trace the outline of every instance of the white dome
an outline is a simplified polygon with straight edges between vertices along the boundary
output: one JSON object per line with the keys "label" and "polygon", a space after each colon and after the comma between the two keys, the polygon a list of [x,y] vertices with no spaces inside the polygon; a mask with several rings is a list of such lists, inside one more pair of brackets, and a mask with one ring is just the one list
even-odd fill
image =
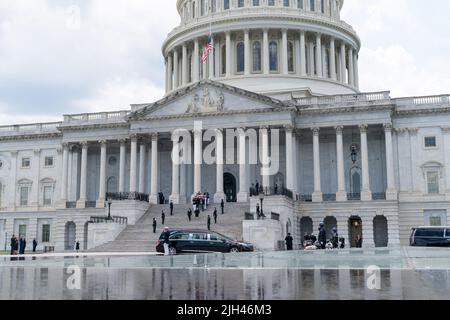
{"label": "white dome", "polygon": [[[162,48],[167,67],[166,93],[207,78],[247,90],[280,98],[295,96],[346,94],[358,92],[358,54],[361,45],[360,40],[351,26],[340,20],[340,11],[343,5],[343,0],[178,0],[177,5],[182,23],[169,34]],[[202,51],[211,33],[213,50],[204,64],[201,60]]]}

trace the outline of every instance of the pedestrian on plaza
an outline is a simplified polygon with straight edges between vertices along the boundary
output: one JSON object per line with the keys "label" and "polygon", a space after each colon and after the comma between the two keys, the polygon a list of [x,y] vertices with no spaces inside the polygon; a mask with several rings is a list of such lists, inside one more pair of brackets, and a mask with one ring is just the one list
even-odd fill
{"label": "pedestrian on plaza", "polygon": [[223,198],[221,201],[221,212],[223,216],[224,214],[224,209],[225,205],[224,200]]}
{"label": "pedestrian on plaza", "polygon": [[162,225],[166,224],[165,223],[165,213],[163,209],[161,215]]}
{"label": "pedestrian on plaza", "polygon": [[215,224],[217,224],[217,220],[218,216],[217,208],[216,207],[213,213],[213,217],[214,217]]}
{"label": "pedestrian on plaza", "polygon": [[157,222],[156,218],[153,218],[153,233],[156,233],[157,223]]}
{"label": "pedestrian on plaza", "polygon": [[211,217],[212,216],[208,215],[207,221],[207,225],[209,232],[211,229]]}
{"label": "pedestrian on plaza", "polygon": [[164,254],[165,256],[169,256],[170,254],[169,248],[170,244],[170,232],[168,227],[165,227],[164,229],[163,236],[164,244],[163,242],[164,250]]}
{"label": "pedestrian on plaza", "polygon": [[14,255],[15,241],[15,235],[12,235],[11,239],[10,240],[10,246],[11,248],[10,255]]}
{"label": "pedestrian on plaza", "polygon": [[333,245],[334,250],[335,249],[338,249],[339,245],[339,236],[337,230],[337,228],[335,227],[333,227],[332,232],[332,237],[331,241]]}
{"label": "pedestrian on plaza", "polygon": [[36,251],[38,244],[36,239],[33,239],[33,253],[36,253]]}
{"label": "pedestrian on plaza", "polygon": [[170,215],[173,216],[174,205],[172,199],[170,202]]}
{"label": "pedestrian on plaza", "polygon": [[327,241],[326,232],[324,222],[320,223],[319,232],[318,240],[320,244],[322,250],[326,249],[326,245]]}
{"label": "pedestrian on plaza", "polygon": [[198,218],[199,218],[200,212],[199,208],[197,207],[195,211],[195,217]]}
{"label": "pedestrian on plaza", "polygon": [[25,255],[26,245],[26,239],[23,237],[20,238],[20,243],[19,254],[23,255],[24,253]]}
{"label": "pedestrian on plaza", "polygon": [[190,223],[192,219],[192,210],[189,208],[187,212],[187,215],[188,217]]}
{"label": "pedestrian on plaza", "polygon": [[76,243],[75,249],[77,253],[79,252],[80,248],[80,243],[78,240]]}
{"label": "pedestrian on plaza", "polygon": [[287,237],[285,239],[287,251],[292,251],[293,249],[293,240],[294,240],[290,233],[288,233]]}

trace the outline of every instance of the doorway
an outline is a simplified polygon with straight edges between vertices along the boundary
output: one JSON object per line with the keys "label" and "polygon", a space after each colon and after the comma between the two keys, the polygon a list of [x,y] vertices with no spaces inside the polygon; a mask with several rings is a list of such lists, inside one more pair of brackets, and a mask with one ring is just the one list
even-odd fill
{"label": "doorway", "polygon": [[350,244],[351,248],[356,248],[360,247],[358,244],[358,239],[363,239],[362,225],[362,221],[360,217],[356,216],[355,217],[351,217],[349,220],[350,240]]}
{"label": "doorway", "polygon": [[75,246],[76,236],[76,224],[73,222],[67,222],[65,226],[65,250],[74,250]]}
{"label": "doorway", "polygon": [[237,202],[237,189],[236,178],[230,173],[225,173],[224,176],[224,189],[226,197],[226,201],[229,202]]}
{"label": "doorway", "polygon": [[388,247],[389,242],[388,231],[388,222],[385,216],[376,216],[373,223],[374,225],[374,237],[375,247],[379,248],[380,247]]}

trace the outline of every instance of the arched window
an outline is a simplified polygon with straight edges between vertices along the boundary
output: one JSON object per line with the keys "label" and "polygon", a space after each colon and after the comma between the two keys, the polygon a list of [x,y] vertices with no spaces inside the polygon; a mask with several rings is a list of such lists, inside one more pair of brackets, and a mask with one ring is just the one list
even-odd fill
{"label": "arched window", "polygon": [[237,65],[237,73],[241,73],[244,72],[245,68],[245,47],[243,42],[239,42],[237,45],[236,51]]}
{"label": "arched window", "polygon": [[310,0],[310,11],[315,11],[316,10],[315,7],[315,1],[317,0]]}
{"label": "arched window", "polygon": [[260,72],[262,68],[261,57],[261,44],[259,41],[255,41],[253,44],[253,72]]}
{"label": "arched window", "polygon": [[271,41],[269,45],[269,55],[270,67],[270,71],[278,71],[278,46],[277,42],[273,41]]}
{"label": "arched window", "polygon": [[294,72],[294,45],[292,42],[288,42],[288,50],[287,54],[288,60],[288,71],[290,72]]}
{"label": "arched window", "polygon": [[229,10],[230,8],[230,0],[224,0],[223,5],[224,3],[223,8],[225,10]]}
{"label": "arched window", "polygon": [[224,44],[221,48],[221,72],[222,74],[226,74],[226,47]]}

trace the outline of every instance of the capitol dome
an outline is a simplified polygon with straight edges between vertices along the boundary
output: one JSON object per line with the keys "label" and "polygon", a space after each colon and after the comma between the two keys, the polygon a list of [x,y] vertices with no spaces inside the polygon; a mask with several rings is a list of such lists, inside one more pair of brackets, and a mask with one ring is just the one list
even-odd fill
{"label": "capitol dome", "polygon": [[[163,45],[162,51],[166,62],[166,90],[167,94],[193,83],[207,79],[284,100],[293,96],[297,97],[346,94],[351,94],[359,91],[358,70],[358,54],[362,43],[353,28],[339,18],[344,0],[178,0],[177,7],[182,22],[168,36]],[[213,50],[204,64],[201,60],[202,50],[211,34]]]}

